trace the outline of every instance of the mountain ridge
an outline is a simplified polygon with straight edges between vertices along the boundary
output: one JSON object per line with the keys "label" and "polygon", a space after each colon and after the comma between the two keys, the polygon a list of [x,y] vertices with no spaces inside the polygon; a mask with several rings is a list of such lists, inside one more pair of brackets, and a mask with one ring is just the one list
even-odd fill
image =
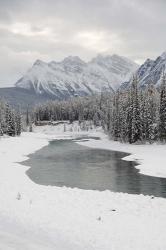
{"label": "mountain ridge", "polygon": [[[147,58],[144,63],[136,70],[135,74],[137,77],[139,82],[139,86],[143,88],[150,84],[152,84],[156,87],[160,86],[162,79],[163,74],[166,74],[166,51],[164,52],[154,60]],[[130,85],[132,81],[132,79],[131,77],[130,81],[126,82],[123,83],[121,87],[122,88],[124,88]]]}
{"label": "mountain ridge", "polygon": [[22,88],[32,90],[37,94],[42,95],[46,93],[54,96],[58,98],[62,99],[77,95],[80,96],[89,95],[101,92],[102,91],[115,91],[120,85],[124,80],[129,80],[131,75],[139,67],[136,63],[124,57],[119,56],[115,54],[111,56],[107,56],[99,55],[88,62],[85,62],[77,56],[69,56],[65,58],[60,62],[52,61],[48,63],[44,62],[40,60],[36,60],[33,65],[23,77],[16,82],[15,87]]}
{"label": "mountain ridge", "polygon": [[[100,81],[94,87],[101,87],[103,82],[106,91],[114,91],[114,86],[111,86],[109,80],[109,70],[113,68],[117,73],[119,69],[121,74],[120,77],[124,78],[123,72],[125,72],[125,66],[118,63],[120,57],[120,61],[123,65],[123,58],[116,55],[106,56],[99,55],[90,61],[86,63],[78,57],[72,56],[66,58],[60,62],[52,61],[48,63],[38,60],[35,61],[31,69],[26,73],[35,73],[32,78],[33,86],[31,82],[31,78],[27,79],[27,85],[16,87],[4,88],[0,88],[0,98],[3,99],[4,98],[12,104],[12,106],[17,106],[21,104],[25,109],[27,105],[32,106],[36,105],[36,104],[45,102],[48,100],[60,100],[69,98],[73,96],[82,95],[94,94],[94,93],[90,86],[93,82],[88,83],[85,73],[86,72],[89,78],[98,79],[98,75]],[[163,73],[166,73],[166,52],[164,52],[154,60],[148,58],[139,68],[138,65],[136,71],[130,74],[136,75],[139,81],[140,87],[145,87],[149,84],[153,84],[157,87],[159,86],[162,79]],[[49,77],[54,76],[54,70],[58,71],[57,78],[59,75],[59,80],[63,76],[64,82],[60,81],[59,86],[65,89],[61,93],[60,89],[56,89],[56,95],[54,89],[55,85],[50,87],[50,83],[46,81],[46,85],[42,82],[38,84],[39,80],[36,75],[36,67],[38,73],[41,78],[48,74],[49,74]],[[132,77],[126,81],[121,83],[120,89],[128,88],[132,81]],[[74,86],[79,89],[79,85],[81,80],[84,79],[83,85],[82,92],[77,91],[73,90],[73,86]],[[16,83],[21,86],[21,83],[25,83],[22,78]],[[75,77],[74,82],[68,83],[69,78],[71,81],[73,74]],[[43,91],[42,88],[42,84],[44,84],[44,90],[48,87],[48,91]],[[98,92],[103,90],[98,88]],[[125,62],[129,59],[124,58]],[[114,57],[113,63],[111,57]],[[125,77],[129,77],[126,73]],[[83,75],[84,78],[79,77]],[[120,86],[118,84],[114,84],[117,86]],[[107,64],[104,66],[100,65]],[[111,79],[113,82],[113,77]]]}

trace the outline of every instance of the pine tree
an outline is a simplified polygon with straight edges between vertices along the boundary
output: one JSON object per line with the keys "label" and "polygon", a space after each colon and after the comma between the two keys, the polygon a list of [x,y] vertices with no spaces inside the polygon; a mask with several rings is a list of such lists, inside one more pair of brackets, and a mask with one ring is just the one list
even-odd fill
{"label": "pine tree", "polygon": [[132,114],[133,110],[132,107],[132,103],[131,88],[129,88],[127,93],[126,104],[126,141],[130,143],[132,143]]}
{"label": "pine tree", "polygon": [[0,136],[4,135],[3,134],[3,128],[2,127],[3,119],[1,105],[0,107]]}
{"label": "pine tree", "polygon": [[21,132],[21,115],[18,111],[18,113],[10,108],[9,104],[2,101],[0,101],[0,136],[4,135],[5,134],[10,135],[8,136],[12,136],[19,135]]}
{"label": "pine tree", "polygon": [[143,90],[141,90],[140,93],[140,118],[141,126],[140,124],[141,128],[141,139],[142,141],[146,141],[147,133],[147,111],[146,100],[146,96]]}
{"label": "pine tree", "polygon": [[113,116],[112,123],[113,121],[112,130],[113,137],[116,141],[117,140],[120,138],[120,122],[119,117],[120,119],[119,114],[119,91],[115,94],[114,98],[113,111]]}
{"label": "pine tree", "polygon": [[16,132],[16,127],[14,114],[10,108],[8,104],[6,106],[6,115],[5,113],[6,121],[6,134],[10,136],[15,136]]}
{"label": "pine tree", "polygon": [[17,112],[16,116],[15,114],[16,129],[16,135],[20,135],[21,133],[22,127],[21,116],[20,112]]}
{"label": "pine tree", "polygon": [[156,135],[155,136],[156,119],[156,114],[157,110],[155,96],[155,89],[153,84],[149,84],[151,85],[148,85],[146,92],[145,90],[145,94],[146,112],[146,140],[150,142],[150,143],[155,139]]}
{"label": "pine tree", "polygon": [[29,118],[29,107],[27,107],[26,114],[26,126],[29,126],[30,119]]}
{"label": "pine tree", "polygon": [[140,104],[138,88],[138,82],[137,77],[133,77],[133,81],[131,87],[131,120],[131,140],[128,142],[133,143],[134,143],[140,140],[141,140],[141,131],[140,114]]}
{"label": "pine tree", "polygon": [[162,142],[166,142],[166,77],[164,74],[163,77],[161,86],[160,97],[160,101],[159,118],[159,138]]}
{"label": "pine tree", "polygon": [[3,132],[1,122],[0,123],[0,136],[3,136]]}

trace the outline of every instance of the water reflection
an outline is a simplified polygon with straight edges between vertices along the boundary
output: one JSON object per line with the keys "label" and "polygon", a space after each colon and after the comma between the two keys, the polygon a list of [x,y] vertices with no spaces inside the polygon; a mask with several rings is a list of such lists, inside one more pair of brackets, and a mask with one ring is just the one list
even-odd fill
{"label": "water reflection", "polygon": [[106,150],[93,149],[78,145],[73,140],[59,140],[57,141],[53,141],[47,146],[43,148],[34,154],[30,155],[30,159],[21,163],[32,167],[26,172],[30,179],[36,183],[44,185],[76,187],[83,189],[104,190],[108,189],[115,192],[122,192],[136,194],[143,194],[166,197],[166,179],[162,178],[152,177],[139,174],[138,170],[134,167],[137,163],[120,160],[128,154],[124,153]]}

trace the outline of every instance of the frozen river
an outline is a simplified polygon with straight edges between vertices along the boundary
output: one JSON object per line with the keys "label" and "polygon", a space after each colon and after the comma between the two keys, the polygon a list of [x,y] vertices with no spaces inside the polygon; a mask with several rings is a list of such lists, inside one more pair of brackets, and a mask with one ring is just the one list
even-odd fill
{"label": "frozen river", "polygon": [[107,189],[116,192],[121,192],[133,194],[139,194],[152,195],[166,198],[166,179],[142,175],[135,167],[136,163],[122,160],[127,154],[126,153],[99,149],[94,149],[79,145],[73,140],[54,140],[49,143],[49,145],[44,147],[35,153],[30,155],[28,160],[22,163],[23,164],[30,167],[26,173],[33,182],[43,185],[75,187],[83,189],[98,190],[102,191]]}

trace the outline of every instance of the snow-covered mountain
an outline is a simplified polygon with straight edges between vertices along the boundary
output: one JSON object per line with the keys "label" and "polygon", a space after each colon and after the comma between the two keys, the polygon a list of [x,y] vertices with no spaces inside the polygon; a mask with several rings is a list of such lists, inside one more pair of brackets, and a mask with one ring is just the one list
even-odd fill
{"label": "snow-covered mountain", "polygon": [[[144,87],[149,84],[154,84],[157,88],[160,84],[162,79],[163,72],[164,73],[166,74],[166,52],[163,52],[161,56],[157,57],[156,60],[147,59],[138,69],[136,72],[137,78],[138,76],[139,83],[141,87]],[[123,86],[130,84],[132,81],[132,79],[129,79],[131,80],[127,83],[123,84]]]}
{"label": "snow-covered mountain", "polygon": [[132,73],[135,72],[138,67],[136,63],[131,61],[127,58],[118,56],[119,55],[105,56],[99,55],[87,63],[82,60],[76,56],[70,56],[59,62],[54,61],[47,63],[40,60],[37,60],[32,67],[21,79],[17,81],[16,86],[17,87],[35,91],[35,93],[45,95],[52,95],[58,98],[63,98],[71,96],[79,95],[79,96],[91,94],[107,90],[111,91],[115,90],[119,87],[121,83],[130,79]]}

